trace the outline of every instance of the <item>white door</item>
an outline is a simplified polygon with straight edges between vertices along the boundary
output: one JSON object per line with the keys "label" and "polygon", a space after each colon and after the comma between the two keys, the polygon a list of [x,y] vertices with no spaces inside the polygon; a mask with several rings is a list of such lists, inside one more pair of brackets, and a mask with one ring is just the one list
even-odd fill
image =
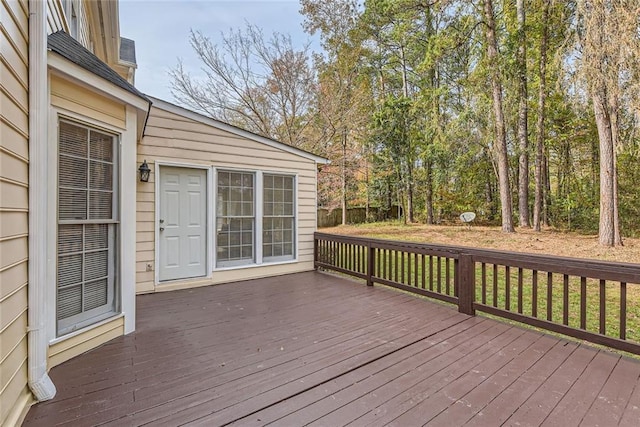
{"label": "white door", "polygon": [[207,258],[206,231],[207,215],[207,170],[175,167],[160,167],[160,207],[158,228],[159,232],[159,259],[160,263],[159,274],[159,280],[163,281],[181,279],[193,277],[206,276]]}

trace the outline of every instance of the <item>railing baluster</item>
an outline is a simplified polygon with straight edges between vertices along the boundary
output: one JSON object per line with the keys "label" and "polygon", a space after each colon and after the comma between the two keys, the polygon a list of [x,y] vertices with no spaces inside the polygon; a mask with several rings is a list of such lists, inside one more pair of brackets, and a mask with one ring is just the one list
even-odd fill
{"label": "railing baluster", "polygon": [[510,285],[510,268],[509,266],[505,266],[505,309],[509,311],[510,311],[511,307],[510,306],[510,294],[511,290]]}
{"label": "railing baluster", "polygon": [[414,253],[414,287],[418,288],[419,286],[418,275],[419,277],[418,270],[418,254],[416,253]]}
{"label": "railing baluster", "polygon": [[586,308],[587,298],[586,277],[581,277],[580,300],[580,328],[586,331],[586,320],[587,306]]}
{"label": "railing baluster", "polygon": [[517,291],[518,295],[517,308],[519,314],[523,314],[523,270],[522,268],[518,268],[518,282],[517,286],[518,290]]}
{"label": "railing baluster", "polygon": [[371,242],[369,242],[366,248],[367,254],[367,286],[373,286],[374,281],[373,280],[374,273],[376,266],[376,251]]}
{"label": "railing baluster", "polygon": [[437,258],[437,292],[441,294],[442,288],[442,273],[441,269],[442,269],[441,257],[439,255]]}
{"label": "railing baluster", "polygon": [[569,322],[569,277],[566,273],[563,276],[563,324],[568,326]]}
{"label": "railing baluster", "polygon": [[399,251],[400,253],[400,264],[401,262],[400,271],[401,271],[400,276],[400,283],[404,284],[406,283],[405,272],[405,252],[403,251]]}
{"label": "railing baluster", "polygon": [[429,255],[429,290],[433,291],[434,287],[433,286],[433,256]]}
{"label": "railing baluster", "polygon": [[[453,283],[454,289],[454,297],[458,297],[459,299],[460,292],[459,294],[460,284],[460,278],[459,274],[460,270],[459,263],[459,259],[454,259],[453,263],[454,275],[454,279]],[[473,287],[475,288],[475,282]],[[475,275],[475,270],[474,272],[474,277]],[[475,263],[474,266],[472,267],[475,267]],[[475,281],[475,276],[474,279]],[[474,292],[475,294],[475,289]]]}
{"label": "railing baluster", "polygon": [[386,280],[387,278],[386,273],[387,275],[387,258],[386,254],[387,250],[386,249],[382,249],[381,252],[382,262],[382,275],[381,277]]}
{"label": "railing baluster", "polygon": [[394,281],[397,282],[398,282],[399,271],[398,267],[398,263],[399,257],[398,250],[394,250],[394,263],[393,267],[394,273]]}
{"label": "railing baluster", "polygon": [[626,282],[620,282],[620,335],[619,333],[620,339],[625,340],[626,338],[626,328],[627,306],[627,291]]}
{"label": "railing baluster", "polygon": [[412,262],[410,253],[407,253],[407,285],[411,285],[412,281],[411,279],[412,273],[412,266],[411,264]]}
{"label": "railing baluster", "polygon": [[424,289],[426,288],[426,258],[425,260],[426,255],[425,254],[421,254],[421,265],[422,269],[421,274],[421,288]]}
{"label": "railing baluster", "polygon": [[552,272],[548,272],[547,275],[547,319],[548,321],[552,321],[553,308],[552,303],[552,283],[553,279],[552,276]]}
{"label": "railing baluster", "polygon": [[493,293],[492,298],[493,306],[496,307],[498,306],[498,268],[497,264],[493,264],[493,278],[492,276],[493,286],[492,291]]}
{"label": "railing baluster", "polygon": [[537,317],[537,313],[538,293],[538,272],[537,270],[533,270],[532,285],[532,317]]}
{"label": "railing baluster", "polygon": [[450,296],[450,260],[449,258],[445,258],[445,276],[446,290],[446,294]]}
{"label": "railing baluster", "polygon": [[599,292],[600,306],[599,311],[600,311],[599,315],[600,319],[599,332],[604,335],[606,332],[606,281],[601,279],[599,283]]}
{"label": "railing baluster", "polygon": [[487,287],[486,272],[486,264],[483,262],[481,266],[481,294],[482,292],[481,298],[482,304],[486,304]]}

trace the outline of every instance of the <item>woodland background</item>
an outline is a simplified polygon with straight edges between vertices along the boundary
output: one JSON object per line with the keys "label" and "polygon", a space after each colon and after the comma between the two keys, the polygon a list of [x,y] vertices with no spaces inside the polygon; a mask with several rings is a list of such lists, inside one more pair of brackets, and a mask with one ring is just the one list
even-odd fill
{"label": "woodland background", "polygon": [[351,207],[390,209],[395,204],[403,207],[405,222],[442,223],[455,221],[462,211],[475,211],[481,223],[502,225],[503,231],[512,232],[517,225],[538,230],[545,226],[598,234],[601,245],[622,244],[622,236],[640,236],[640,149],[638,92],[640,80],[640,6],[633,0],[367,0],[361,3],[349,0],[302,0],[300,12],[305,16],[305,31],[321,38],[322,53],[315,52],[308,46],[297,50],[287,34],[266,35],[253,25],[223,33],[223,43],[214,46],[205,32],[192,30],[190,42],[203,63],[201,72],[195,74],[178,63],[172,71],[172,92],[179,102],[212,117],[326,157],[333,162],[319,172],[319,205],[326,208]]}

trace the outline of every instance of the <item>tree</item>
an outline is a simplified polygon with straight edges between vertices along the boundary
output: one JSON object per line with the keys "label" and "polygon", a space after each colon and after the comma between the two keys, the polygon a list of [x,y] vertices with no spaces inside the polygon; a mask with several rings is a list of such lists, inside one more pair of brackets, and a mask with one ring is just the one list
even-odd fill
{"label": "tree", "polygon": [[514,232],[512,213],[512,205],[509,174],[509,165],[507,151],[506,130],[503,110],[502,93],[502,86],[499,67],[499,63],[494,12],[492,0],[484,0],[485,27],[486,35],[487,65],[489,69],[492,93],[493,106],[495,123],[495,139],[494,148],[497,159],[498,174],[502,219],[502,232]]}
{"label": "tree", "polygon": [[212,117],[294,146],[310,149],[304,136],[305,129],[312,119],[308,113],[314,97],[315,75],[310,67],[309,46],[305,46],[300,51],[295,50],[290,37],[275,32],[269,39],[256,26],[248,25],[244,31],[236,30],[222,35],[222,45],[215,45],[201,32],[191,32],[190,42],[203,66],[204,77],[195,77],[180,63],[170,72],[172,79],[172,93],[177,100],[194,109]]}
{"label": "tree", "polygon": [[550,4],[551,0],[544,0],[541,24],[541,34],[539,48],[539,62],[538,73],[539,77],[538,100],[538,115],[536,125],[536,147],[535,170],[534,176],[535,184],[535,190],[533,220],[533,227],[535,231],[541,231],[541,224],[544,193],[544,176],[543,172],[544,158],[545,124],[546,80],[547,51],[548,35],[548,24]]}
{"label": "tree", "polygon": [[640,36],[638,18],[640,14],[640,5],[634,0],[605,1],[601,0],[580,0],[578,4],[579,20],[579,41],[581,52],[579,64],[592,103],[599,139],[600,180],[599,243],[605,246],[622,245],[619,223],[618,207],[616,151],[619,145],[620,105],[624,100],[636,98],[637,83],[632,80],[640,68]]}
{"label": "tree", "polygon": [[517,35],[518,39],[517,62],[518,88],[518,131],[519,151],[518,197],[519,224],[522,227],[530,227],[528,202],[529,194],[529,175],[528,130],[528,99],[527,76],[527,50],[526,25],[526,16],[524,0],[516,0],[517,16]]}
{"label": "tree", "polygon": [[[321,40],[328,57],[316,57],[315,66],[318,71],[318,83],[314,108],[316,119],[313,124],[313,134],[324,141],[325,149],[324,154],[333,161],[333,165],[326,168],[319,176],[321,189],[333,181],[329,175],[339,175],[340,187],[339,197],[342,210],[342,225],[346,224],[349,195],[349,189],[353,187],[352,182],[363,160],[362,152],[364,138],[362,134],[367,125],[371,109],[369,108],[371,96],[367,86],[367,77],[362,75],[359,64],[363,47],[359,42],[355,27],[357,19],[357,10],[355,2],[348,0],[303,0],[301,13],[305,15],[304,29],[311,34],[320,33]],[[336,199],[335,187],[327,188],[327,199]]]}

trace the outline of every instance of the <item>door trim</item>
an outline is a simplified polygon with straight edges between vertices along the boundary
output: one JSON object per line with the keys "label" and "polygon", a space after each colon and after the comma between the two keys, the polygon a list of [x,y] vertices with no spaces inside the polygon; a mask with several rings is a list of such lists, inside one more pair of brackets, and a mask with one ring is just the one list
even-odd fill
{"label": "door trim", "polygon": [[[213,178],[212,167],[208,165],[195,164],[184,162],[177,162],[157,160],[150,160],[154,162],[154,256],[154,288],[162,287],[164,285],[184,281],[209,279],[212,277],[213,265],[212,255],[213,245],[212,236],[213,222],[211,213],[213,196]],[[206,194],[207,213],[206,218],[207,229],[205,234],[206,242],[206,275],[198,278],[192,278],[160,281],[159,275],[160,255],[159,225],[160,215],[160,170],[162,166],[190,169],[197,169],[206,170],[207,177],[206,182],[207,187]]]}

